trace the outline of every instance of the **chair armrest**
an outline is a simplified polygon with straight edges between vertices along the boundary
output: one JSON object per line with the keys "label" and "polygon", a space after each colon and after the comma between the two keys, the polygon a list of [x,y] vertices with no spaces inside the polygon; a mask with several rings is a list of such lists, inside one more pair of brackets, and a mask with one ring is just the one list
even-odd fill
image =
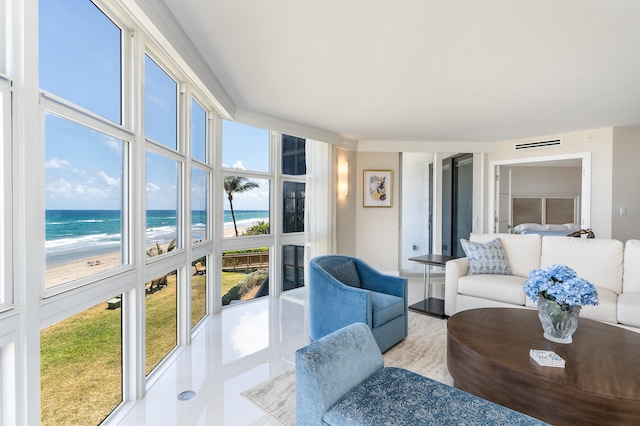
{"label": "chair armrest", "polygon": [[357,386],[373,374],[383,368],[384,362],[377,344],[369,328],[360,322],[343,328],[320,339],[297,351],[295,360],[296,378],[296,425],[301,426],[311,425],[315,426],[321,424],[324,413],[349,391]]}
{"label": "chair armrest", "polygon": [[311,263],[309,273],[309,327],[311,340],[315,340],[347,325],[357,322],[362,322],[372,328],[372,304],[370,291],[364,289],[347,286],[339,281],[318,265]]}
{"label": "chair armrest", "polygon": [[408,282],[407,278],[385,274],[381,273],[366,263],[358,259],[355,262],[361,282],[362,286],[368,290],[400,297],[406,300],[408,297]]}
{"label": "chair armrest", "polygon": [[468,263],[467,258],[459,258],[446,262],[445,267],[445,315],[452,316],[456,311],[456,300],[458,292],[458,281],[460,277],[467,275]]}

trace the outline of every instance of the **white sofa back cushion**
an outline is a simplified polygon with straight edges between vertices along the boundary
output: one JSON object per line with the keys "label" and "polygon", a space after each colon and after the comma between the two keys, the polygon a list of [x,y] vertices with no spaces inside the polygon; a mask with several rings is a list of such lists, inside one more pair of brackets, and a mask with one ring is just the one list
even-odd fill
{"label": "white sofa back cushion", "polygon": [[626,242],[624,252],[623,293],[640,293],[640,240],[631,239]]}
{"label": "white sofa back cushion", "polygon": [[544,268],[554,264],[564,264],[575,270],[579,278],[585,279],[598,287],[607,289],[617,294],[622,293],[623,259],[623,245],[621,241],[609,239],[588,239],[557,236],[547,236],[542,239],[542,253],[540,267]]}
{"label": "white sofa back cushion", "polygon": [[517,234],[475,234],[471,233],[469,241],[480,243],[486,243],[496,238],[500,239],[505,254],[512,274],[523,277],[528,277],[532,269],[540,269],[541,243],[542,238],[537,234],[529,234],[525,235]]}

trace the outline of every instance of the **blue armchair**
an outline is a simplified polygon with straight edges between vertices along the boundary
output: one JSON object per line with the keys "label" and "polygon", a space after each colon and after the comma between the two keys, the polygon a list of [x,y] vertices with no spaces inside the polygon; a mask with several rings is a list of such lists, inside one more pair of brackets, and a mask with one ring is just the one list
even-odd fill
{"label": "blue armchair", "polygon": [[295,370],[296,426],[341,425],[394,425],[398,426],[435,425],[510,425],[529,426],[546,424],[530,417],[407,370],[393,367],[384,367],[384,360],[368,327],[360,322],[334,332],[298,350],[295,359]]}
{"label": "blue armchair", "polygon": [[313,258],[310,263],[309,276],[309,326],[310,338],[314,341],[345,326],[359,322],[366,324],[372,332],[381,352],[384,352],[405,338],[408,332],[408,286],[406,278],[382,274],[358,258],[340,255],[327,255]]}

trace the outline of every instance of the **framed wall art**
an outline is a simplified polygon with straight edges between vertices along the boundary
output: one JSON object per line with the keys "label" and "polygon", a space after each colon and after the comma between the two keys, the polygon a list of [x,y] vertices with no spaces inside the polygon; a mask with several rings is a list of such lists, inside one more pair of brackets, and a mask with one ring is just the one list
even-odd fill
{"label": "framed wall art", "polygon": [[392,170],[364,170],[363,191],[363,207],[392,207]]}

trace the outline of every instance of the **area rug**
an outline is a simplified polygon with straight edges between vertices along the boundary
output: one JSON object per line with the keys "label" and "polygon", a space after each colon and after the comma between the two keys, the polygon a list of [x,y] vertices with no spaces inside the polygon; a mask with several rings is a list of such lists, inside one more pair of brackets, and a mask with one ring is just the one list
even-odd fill
{"label": "area rug", "polygon": [[[404,368],[453,386],[453,380],[446,367],[446,321],[409,311],[409,331],[406,339],[389,350],[383,355],[385,366],[390,366]],[[264,410],[284,425],[291,426],[295,425],[295,369],[291,369],[242,393],[242,395]]]}

